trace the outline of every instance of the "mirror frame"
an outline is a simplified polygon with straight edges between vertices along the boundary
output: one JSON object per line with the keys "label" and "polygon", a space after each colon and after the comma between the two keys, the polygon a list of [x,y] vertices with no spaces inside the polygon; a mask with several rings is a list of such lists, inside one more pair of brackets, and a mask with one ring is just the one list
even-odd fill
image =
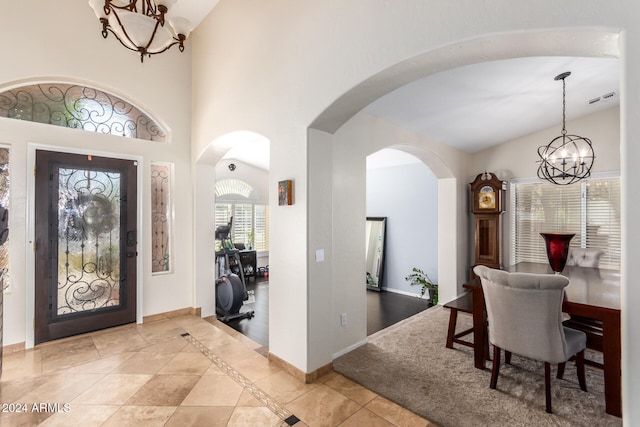
{"label": "mirror frame", "polygon": [[[380,265],[378,269],[377,282],[377,286],[370,285],[368,280],[365,279],[366,284],[368,289],[377,291],[381,291],[382,287],[384,271],[385,262],[386,240],[386,227],[387,217],[367,217],[366,220],[367,223],[372,222],[381,222],[382,230],[381,229],[382,241],[380,259]],[[365,257],[365,272],[367,272],[367,261]],[[368,245],[370,242],[364,242]]]}

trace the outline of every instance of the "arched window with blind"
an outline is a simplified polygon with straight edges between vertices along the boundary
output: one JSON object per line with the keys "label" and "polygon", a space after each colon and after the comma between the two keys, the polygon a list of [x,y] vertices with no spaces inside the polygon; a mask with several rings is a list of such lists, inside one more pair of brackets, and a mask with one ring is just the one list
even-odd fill
{"label": "arched window with blind", "polygon": [[620,176],[597,176],[572,185],[560,186],[545,182],[512,181],[511,186],[512,228],[512,264],[525,261],[547,263],[547,258],[544,241],[540,235],[541,232],[567,232],[576,234],[571,243],[571,247],[603,249],[604,255],[599,263],[601,268],[619,269],[621,254],[620,199]]}

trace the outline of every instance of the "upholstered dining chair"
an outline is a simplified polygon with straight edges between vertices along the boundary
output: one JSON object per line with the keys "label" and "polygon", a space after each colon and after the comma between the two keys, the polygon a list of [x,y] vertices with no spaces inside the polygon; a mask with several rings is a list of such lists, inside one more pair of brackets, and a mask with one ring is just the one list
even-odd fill
{"label": "upholstered dining chair", "polygon": [[597,248],[578,248],[570,247],[569,250],[566,265],[569,266],[578,266],[583,267],[598,268],[602,257],[604,254],[604,250]]}
{"label": "upholstered dining chair", "polygon": [[584,352],[586,345],[586,335],[582,332],[563,326],[562,307],[564,289],[569,283],[567,278],[560,275],[544,274],[512,273],[483,266],[475,266],[474,271],[481,279],[488,319],[489,341],[494,347],[490,388],[496,389],[499,372],[501,349],[506,352],[507,364],[510,360],[511,353],[543,362],[545,367],[545,380],[546,412],[552,413],[551,396],[551,364],[558,364],[557,377],[562,378],[566,361],[575,356],[579,384],[581,389],[586,391],[584,364]]}
{"label": "upholstered dining chair", "polygon": [[[581,316],[571,315],[568,319],[564,321],[564,325],[571,328],[585,332],[587,339],[587,348],[599,352],[603,352],[603,326],[601,320],[587,318]],[[566,265],[590,268],[599,268],[601,259],[604,254],[604,250],[597,248],[578,248],[570,247]],[[603,363],[586,358],[584,363],[602,369],[604,368]]]}

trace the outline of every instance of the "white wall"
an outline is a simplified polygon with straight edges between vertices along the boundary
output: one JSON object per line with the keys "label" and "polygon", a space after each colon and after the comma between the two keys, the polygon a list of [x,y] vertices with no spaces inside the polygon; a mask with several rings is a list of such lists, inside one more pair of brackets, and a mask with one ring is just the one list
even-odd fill
{"label": "white wall", "polygon": [[[305,204],[316,195],[307,191],[324,174],[312,175],[307,162],[315,162],[307,149],[317,136],[305,130],[310,126],[332,134],[368,103],[400,85],[436,71],[475,62],[529,55],[623,55],[622,124],[623,175],[626,182],[638,182],[640,171],[625,168],[625,160],[639,157],[640,147],[626,143],[640,137],[640,123],[634,119],[640,112],[640,98],[631,94],[640,93],[640,59],[633,53],[640,50],[640,29],[637,25],[637,6],[632,2],[616,3],[615,7],[596,0],[546,0],[517,4],[501,0],[456,2],[408,0],[398,3],[376,0],[297,2],[279,0],[258,3],[247,0],[223,0],[193,37],[194,55],[194,133],[195,158],[218,136],[238,129],[250,129],[266,136],[271,142],[271,186],[284,177],[299,179],[302,189],[298,202]],[[309,277],[307,264],[319,242],[307,239],[309,230],[327,220],[322,216],[311,221],[306,206],[272,212],[272,235],[276,239],[288,237],[290,244],[272,248],[271,266],[280,289],[272,303],[284,307],[298,307],[309,299],[304,287],[322,286]],[[271,351],[305,371],[316,369],[316,363],[311,364],[310,344],[317,336],[307,329],[308,309],[295,309],[270,322]],[[345,177],[356,180],[348,188],[363,187],[358,176],[365,173],[360,154],[345,147],[353,141],[334,141],[334,152],[351,156],[334,160],[334,179]],[[466,225],[450,224],[448,258],[460,271],[468,261]],[[439,180],[439,188],[453,189],[457,212],[466,209],[466,171],[454,182]],[[355,201],[354,212],[342,217],[334,215],[334,229],[348,232],[340,238],[361,242],[359,228],[341,225],[355,214],[361,217],[365,210]],[[343,349],[360,342],[363,333],[339,331],[329,340],[322,334],[323,345]],[[629,236],[640,235],[640,225],[631,224],[640,211],[640,203],[628,197],[623,218]],[[630,326],[640,315],[629,311],[624,320],[625,356],[640,350],[640,339],[633,340]],[[625,396],[629,402],[633,391],[640,392],[640,376],[630,370],[638,364],[625,357]],[[333,270],[332,285],[323,291],[334,300],[334,319],[338,318],[343,292],[336,293],[337,283],[345,280],[340,271]],[[346,263],[359,262],[361,253],[342,250],[343,242],[333,241],[333,256]],[[640,301],[640,290],[624,286],[631,273],[624,264],[622,293],[631,301]],[[356,169],[355,173],[343,174],[335,170],[337,160]],[[629,260],[640,257],[640,248],[626,247]],[[640,419],[640,409],[626,407],[626,415]],[[343,198],[334,194],[334,205]],[[298,255],[291,257],[291,244]],[[447,279],[457,281],[456,274]]]}
{"label": "white wall", "polygon": [[[29,155],[37,144],[57,149],[142,159],[139,165],[142,178],[138,184],[140,202],[138,283],[142,293],[137,317],[193,306],[192,241],[192,182],[190,156],[191,83],[190,78],[191,62],[189,46],[182,55],[177,50],[140,62],[139,56],[126,50],[112,37],[104,41],[100,33],[101,28],[88,4],[71,0],[48,2],[30,0],[11,2],[3,0],[0,5],[0,36],[5,42],[0,47],[3,65],[0,69],[0,89],[36,79],[81,82],[104,89],[132,102],[165,124],[170,129],[170,142],[156,143],[8,119],[0,119],[0,142],[10,145],[11,181],[10,255],[11,259],[12,291],[4,298],[4,345],[26,342],[33,333],[33,274],[32,227],[30,198],[33,193],[28,178],[33,168]],[[173,236],[175,272],[171,274],[151,275],[151,211],[149,166],[152,160],[175,164],[175,232]]]}
{"label": "white wall", "polygon": [[414,266],[423,270],[437,283],[438,250],[437,246],[438,238],[437,179],[423,163],[412,163],[403,165],[367,169],[366,215],[370,217],[387,217],[387,226],[385,244],[385,267],[382,284],[383,289],[411,295],[419,295],[420,288],[411,286],[405,279]]}
{"label": "white wall", "polygon": [[[467,183],[458,177],[465,176],[468,156],[460,151],[428,139],[364,112],[360,112],[339,129],[333,136],[333,272],[333,298],[334,354],[337,355],[364,342],[366,338],[366,310],[365,297],[366,287],[361,283],[365,273],[365,244],[366,190],[366,156],[385,148],[399,149],[415,156],[432,171],[438,179],[437,221],[438,237],[437,267],[439,286],[439,297],[443,302],[455,298],[466,278],[468,260],[459,260],[458,251],[462,248],[466,249],[467,212],[457,209],[460,199],[465,197]],[[345,327],[338,326],[340,313],[347,313],[349,324]],[[463,236],[463,241],[458,241],[458,235]],[[310,277],[310,287],[314,283]]]}

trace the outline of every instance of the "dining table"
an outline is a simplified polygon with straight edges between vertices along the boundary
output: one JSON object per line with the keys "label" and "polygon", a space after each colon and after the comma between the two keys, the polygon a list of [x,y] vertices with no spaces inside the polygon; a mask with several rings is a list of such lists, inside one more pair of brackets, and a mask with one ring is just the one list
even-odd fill
{"label": "dining table", "polygon": [[[565,266],[561,274],[569,278],[569,284],[566,288],[562,309],[566,314],[602,321],[603,357],[604,382],[606,413],[622,417],[621,386],[621,315],[620,292],[620,270],[574,266]],[[489,359],[487,321],[485,303],[480,279],[475,276],[462,286],[472,292],[473,308],[474,366],[479,369],[485,369],[485,362]],[[521,262],[505,268],[505,271],[541,274],[555,274],[547,263]]]}

